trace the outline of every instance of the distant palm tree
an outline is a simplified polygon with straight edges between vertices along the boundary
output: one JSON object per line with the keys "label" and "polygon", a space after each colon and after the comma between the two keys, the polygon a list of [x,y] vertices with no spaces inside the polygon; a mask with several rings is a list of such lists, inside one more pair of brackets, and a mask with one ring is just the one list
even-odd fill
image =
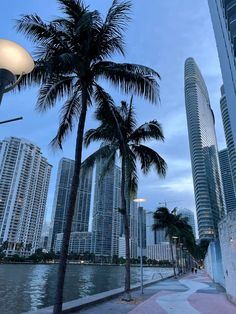
{"label": "distant palm tree", "polygon": [[24,247],[24,243],[22,242],[16,243],[16,247],[15,245],[16,251],[22,251],[22,250]]}
{"label": "distant palm tree", "polygon": [[9,242],[8,241],[4,241],[1,246],[2,250],[7,250],[9,245]]}
{"label": "distant palm tree", "polygon": [[166,234],[166,238],[168,238],[170,247],[172,263],[173,267],[174,275],[176,278],[176,272],[174,255],[173,250],[173,237],[178,235],[178,231],[179,231],[177,226],[176,225],[176,215],[174,215],[172,211],[171,213],[167,207],[158,207],[156,211],[154,212],[153,216],[154,220],[153,229],[154,231],[159,230],[165,230]]}
{"label": "distant palm tree", "polygon": [[188,224],[187,219],[182,217],[182,215],[176,213],[176,207],[171,211],[166,207],[158,207],[156,211],[154,212],[153,217],[154,219],[153,230],[165,230],[166,234],[166,238],[168,238],[171,252],[171,256],[174,274],[176,277],[176,272],[174,255],[173,250],[173,237],[177,238],[175,243],[180,243],[180,241],[184,242],[189,250],[191,249],[190,243],[195,243],[194,236],[192,231],[192,227]]}
{"label": "distant palm tree", "polygon": [[55,19],[49,23],[45,23],[37,14],[23,16],[17,23],[17,29],[31,39],[36,46],[35,59],[35,68],[30,75],[25,75],[18,88],[27,87],[31,85],[40,85],[37,103],[37,109],[42,112],[54,107],[57,102],[65,98],[67,99],[61,109],[60,124],[56,137],[52,140],[52,145],[62,148],[62,143],[67,134],[71,131],[76,121],[77,132],[75,154],[75,162],[74,173],[72,181],[71,192],[64,230],[58,273],[58,277],[54,310],[54,314],[62,313],[63,289],[71,228],[80,176],[81,160],[83,137],[87,111],[93,100],[99,107],[107,95],[99,83],[106,80],[125,93],[135,93],[154,103],[158,101],[158,85],[156,80],[159,76],[157,72],[147,67],[135,64],[119,63],[112,62],[110,58],[116,53],[125,56],[124,43],[124,32],[130,19],[129,15],[131,7],[131,2],[114,0],[104,20],[97,10],[92,11],[80,0],[57,0],[65,17]]}
{"label": "distant palm tree", "polygon": [[26,251],[29,251],[27,252],[31,251],[32,247],[32,243],[27,243],[25,247]]}
{"label": "distant palm tree", "polygon": [[[155,151],[142,143],[151,140],[164,140],[161,125],[155,120],[145,123],[138,127],[135,117],[134,108],[131,100],[129,105],[123,101],[119,107],[115,107],[112,99],[107,96],[109,103],[103,103],[103,107],[99,107],[95,115],[100,124],[98,128],[88,130],[85,135],[85,145],[87,146],[94,141],[102,141],[102,146],[94,153],[84,161],[84,167],[92,167],[96,161],[102,158],[105,158],[102,176],[114,164],[117,151],[121,159],[121,207],[120,212],[123,216],[125,234],[126,252],[125,294],[125,299],[131,300],[130,289],[130,246],[129,241],[130,237],[129,220],[130,198],[135,195],[137,188],[137,183],[138,179],[136,161],[140,162],[142,171],[146,176],[153,165],[158,175],[165,176],[166,170],[166,164],[163,158]],[[112,112],[105,109],[109,106],[113,108]]]}

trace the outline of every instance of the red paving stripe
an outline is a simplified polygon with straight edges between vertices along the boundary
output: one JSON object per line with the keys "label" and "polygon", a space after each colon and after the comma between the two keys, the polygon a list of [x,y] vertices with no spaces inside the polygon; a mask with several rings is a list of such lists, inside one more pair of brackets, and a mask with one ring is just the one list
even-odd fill
{"label": "red paving stripe", "polygon": [[204,314],[236,314],[236,306],[231,303],[227,300],[226,295],[221,293],[214,294],[200,293],[193,293],[188,299],[189,303],[197,310],[201,313]]}

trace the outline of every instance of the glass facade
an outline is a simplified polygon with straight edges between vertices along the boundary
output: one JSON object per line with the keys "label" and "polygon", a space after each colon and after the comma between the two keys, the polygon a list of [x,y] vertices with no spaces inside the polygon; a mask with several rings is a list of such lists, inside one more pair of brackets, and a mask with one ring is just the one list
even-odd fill
{"label": "glass facade", "polygon": [[225,211],[222,182],[220,173],[217,144],[216,140],[214,115],[212,110],[210,104],[207,88],[198,67],[193,58],[188,58],[185,63],[185,100],[188,128],[193,178],[198,224],[199,238],[213,238],[217,236],[218,224],[219,219],[224,215]]}
{"label": "glass facade", "polygon": [[100,159],[96,164],[95,184],[94,201],[93,213],[92,234],[92,252],[97,256],[111,256],[119,254],[119,237],[121,233],[121,215],[118,210],[120,207],[120,196],[121,174],[121,170],[119,166],[114,165],[104,176],[102,180],[100,180],[103,169],[104,159]]}
{"label": "glass facade", "polygon": [[229,150],[226,149],[219,151],[219,157],[221,172],[222,179],[224,191],[224,195],[225,199],[226,207],[227,212],[234,210],[236,210],[236,200],[233,182],[232,178],[232,174],[229,161],[228,151]]}
{"label": "glass facade", "polygon": [[21,245],[21,253],[27,244],[31,244],[32,251],[39,247],[45,211],[51,171],[52,166],[48,163],[46,158],[42,156],[40,148],[25,139],[10,137],[3,140],[0,145],[0,244],[5,241],[8,241],[8,246],[7,255],[19,253],[17,246]]}
{"label": "glass facade", "polygon": [[236,39],[236,0],[208,0],[209,7],[216,41],[222,75],[224,85],[221,89],[221,94],[222,96],[220,102],[221,106],[221,110],[225,134],[230,164],[235,190],[236,192],[236,114]]}
{"label": "glass facade", "polygon": [[[49,248],[54,250],[55,248],[54,241],[57,233],[63,233],[65,225],[66,217],[67,210],[68,210],[71,187],[74,169],[74,161],[70,159],[66,158],[62,158],[59,163],[56,187],[53,206],[52,219],[52,223],[50,234],[50,239]],[[91,203],[92,176],[93,169],[85,170],[82,165],[80,176],[80,183],[76,202],[75,211],[72,224],[72,232],[87,232],[89,227],[90,201]]]}

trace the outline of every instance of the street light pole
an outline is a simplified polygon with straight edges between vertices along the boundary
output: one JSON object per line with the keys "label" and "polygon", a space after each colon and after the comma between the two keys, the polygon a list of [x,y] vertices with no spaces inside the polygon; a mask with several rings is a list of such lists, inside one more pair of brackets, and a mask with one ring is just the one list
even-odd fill
{"label": "street light pole", "polygon": [[143,294],[143,231],[142,233],[143,226],[142,207],[139,206],[138,210],[139,212],[139,216],[140,220],[139,218],[140,224],[139,228],[140,230],[140,270],[141,274],[140,272],[141,278],[141,294]]}
{"label": "street light pole", "polygon": [[19,117],[11,119],[8,120],[0,121],[0,124],[3,124],[16,121],[21,120],[24,118],[22,117]]}

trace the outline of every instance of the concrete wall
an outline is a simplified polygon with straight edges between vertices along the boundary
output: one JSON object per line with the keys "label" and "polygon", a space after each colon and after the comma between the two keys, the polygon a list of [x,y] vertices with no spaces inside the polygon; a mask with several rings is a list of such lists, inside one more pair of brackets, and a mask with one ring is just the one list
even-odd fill
{"label": "concrete wall", "polygon": [[236,279],[236,211],[228,213],[226,217],[220,222],[219,227],[219,233],[220,243],[222,254],[223,270],[225,278],[225,284],[226,292],[228,297],[232,302],[236,304],[236,283],[235,285]]}
{"label": "concrete wall", "polygon": [[222,264],[222,257],[220,245],[219,240],[215,240],[217,241],[212,241],[209,245],[207,253],[205,259],[205,267],[207,272],[212,279],[214,281],[220,284],[224,287],[225,287],[225,281],[223,269]]}

